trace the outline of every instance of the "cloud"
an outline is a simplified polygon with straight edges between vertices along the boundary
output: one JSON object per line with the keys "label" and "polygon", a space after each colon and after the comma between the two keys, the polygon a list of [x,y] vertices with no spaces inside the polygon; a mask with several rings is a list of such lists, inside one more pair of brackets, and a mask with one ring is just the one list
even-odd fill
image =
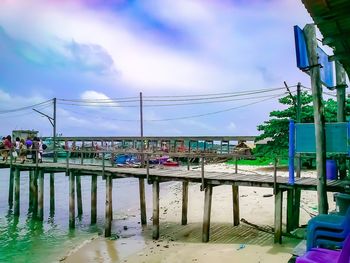
{"label": "cloud", "polygon": [[232,131],[236,132],[237,131],[237,127],[235,123],[234,122],[230,122],[227,128],[228,130],[232,132]]}

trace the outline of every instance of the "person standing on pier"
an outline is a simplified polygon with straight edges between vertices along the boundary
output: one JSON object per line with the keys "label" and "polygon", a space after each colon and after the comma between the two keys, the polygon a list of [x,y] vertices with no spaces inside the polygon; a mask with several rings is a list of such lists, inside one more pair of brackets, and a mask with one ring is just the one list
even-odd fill
{"label": "person standing on pier", "polygon": [[20,144],[19,149],[20,147],[19,156],[20,160],[22,164],[26,161],[27,151],[26,143],[25,143],[24,139],[22,139],[20,140]]}
{"label": "person standing on pier", "polygon": [[11,149],[13,147],[11,141],[11,137],[12,136],[8,135],[3,142],[4,148],[3,152],[2,150],[3,161],[7,162],[8,156]]}

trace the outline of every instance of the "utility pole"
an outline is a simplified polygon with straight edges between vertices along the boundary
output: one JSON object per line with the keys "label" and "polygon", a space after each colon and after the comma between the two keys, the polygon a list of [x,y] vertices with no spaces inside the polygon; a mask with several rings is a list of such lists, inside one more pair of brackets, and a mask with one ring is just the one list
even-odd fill
{"label": "utility pole", "polygon": [[57,158],[56,145],[56,98],[54,98],[53,101],[53,144],[54,158],[54,162],[57,162]]}
{"label": "utility pole", "polygon": [[[336,78],[337,100],[337,121],[340,122],[346,122],[345,105],[346,96],[345,94],[345,90],[347,86],[346,83],[346,74],[344,69],[341,64],[337,60],[335,64],[336,68]],[[344,179],[346,176],[346,161],[343,155],[339,160],[339,171],[340,179]]]}
{"label": "utility pole", "polygon": [[320,214],[328,214],[328,204],[326,186],[326,154],[325,133],[325,129],[324,110],[322,100],[322,87],[320,79],[320,66],[318,62],[318,57],[316,51],[317,47],[317,43],[315,29],[315,24],[307,24],[304,28],[304,34],[306,39],[307,49],[309,58],[309,69],[311,80],[314,114],[315,133],[316,143],[316,155],[317,181],[318,209]]}
{"label": "utility pole", "polygon": [[[296,121],[297,123],[301,123],[301,84],[302,83],[298,82],[297,87],[297,92],[296,109]],[[300,178],[301,172],[301,157],[300,153],[297,153],[296,164],[296,177],[299,178]]]}
{"label": "utility pole", "polygon": [[143,107],[142,92],[140,92],[140,131],[141,135],[140,133],[141,139],[141,165],[143,168],[144,164],[144,157],[143,153],[144,151],[143,128]]}

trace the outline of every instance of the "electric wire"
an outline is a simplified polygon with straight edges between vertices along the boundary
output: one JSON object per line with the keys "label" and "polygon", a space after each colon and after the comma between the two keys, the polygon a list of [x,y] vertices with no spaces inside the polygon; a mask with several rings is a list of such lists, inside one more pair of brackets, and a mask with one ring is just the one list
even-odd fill
{"label": "electric wire", "polygon": [[31,109],[34,107],[35,107],[46,104],[50,103],[50,104],[54,101],[52,99],[39,103],[27,106],[19,108],[6,110],[0,110],[0,114],[10,113],[15,112]]}

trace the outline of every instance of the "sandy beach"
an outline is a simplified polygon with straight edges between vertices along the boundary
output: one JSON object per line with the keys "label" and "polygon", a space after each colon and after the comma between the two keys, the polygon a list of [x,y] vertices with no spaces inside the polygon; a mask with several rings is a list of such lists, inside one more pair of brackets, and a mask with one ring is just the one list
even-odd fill
{"label": "sandy beach", "polygon": [[[181,182],[160,184],[160,240],[152,240],[152,210],[151,203],[148,203],[148,225],[142,229],[139,220],[139,208],[130,208],[122,218],[119,214],[114,216],[112,232],[114,234],[112,238],[106,239],[101,236],[86,242],[63,257],[59,260],[66,263],[75,262],[226,262],[232,261],[239,262],[286,262],[291,258],[293,249],[302,239],[283,237],[283,244],[274,244],[272,230],[274,222],[274,201],[273,190],[269,188],[239,187],[240,207],[240,218],[249,224],[242,222],[239,226],[233,227],[232,198],[232,190],[230,186],[218,186],[214,188],[211,215],[211,228],[210,243],[201,243],[201,236],[203,215],[204,193],[200,191],[200,184],[190,184],[189,191],[188,223],[185,227],[181,225]],[[317,214],[317,198],[316,191],[303,191],[301,198],[300,225],[306,225],[311,216]],[[245,173],[272,174],[271,167],[239,166],[239,173]],[[205,166],[206,171],[234,171],[234,166],[223,164],[210,164]],[[315,171],[302,171],[302,177],[316,177]],[[328,197],[330,210],[334,210],[333,194],[329,193]],[[278,175],[287,176],[287,171],[278,171]],[[250,224],[259,225],[258,229]]]}

